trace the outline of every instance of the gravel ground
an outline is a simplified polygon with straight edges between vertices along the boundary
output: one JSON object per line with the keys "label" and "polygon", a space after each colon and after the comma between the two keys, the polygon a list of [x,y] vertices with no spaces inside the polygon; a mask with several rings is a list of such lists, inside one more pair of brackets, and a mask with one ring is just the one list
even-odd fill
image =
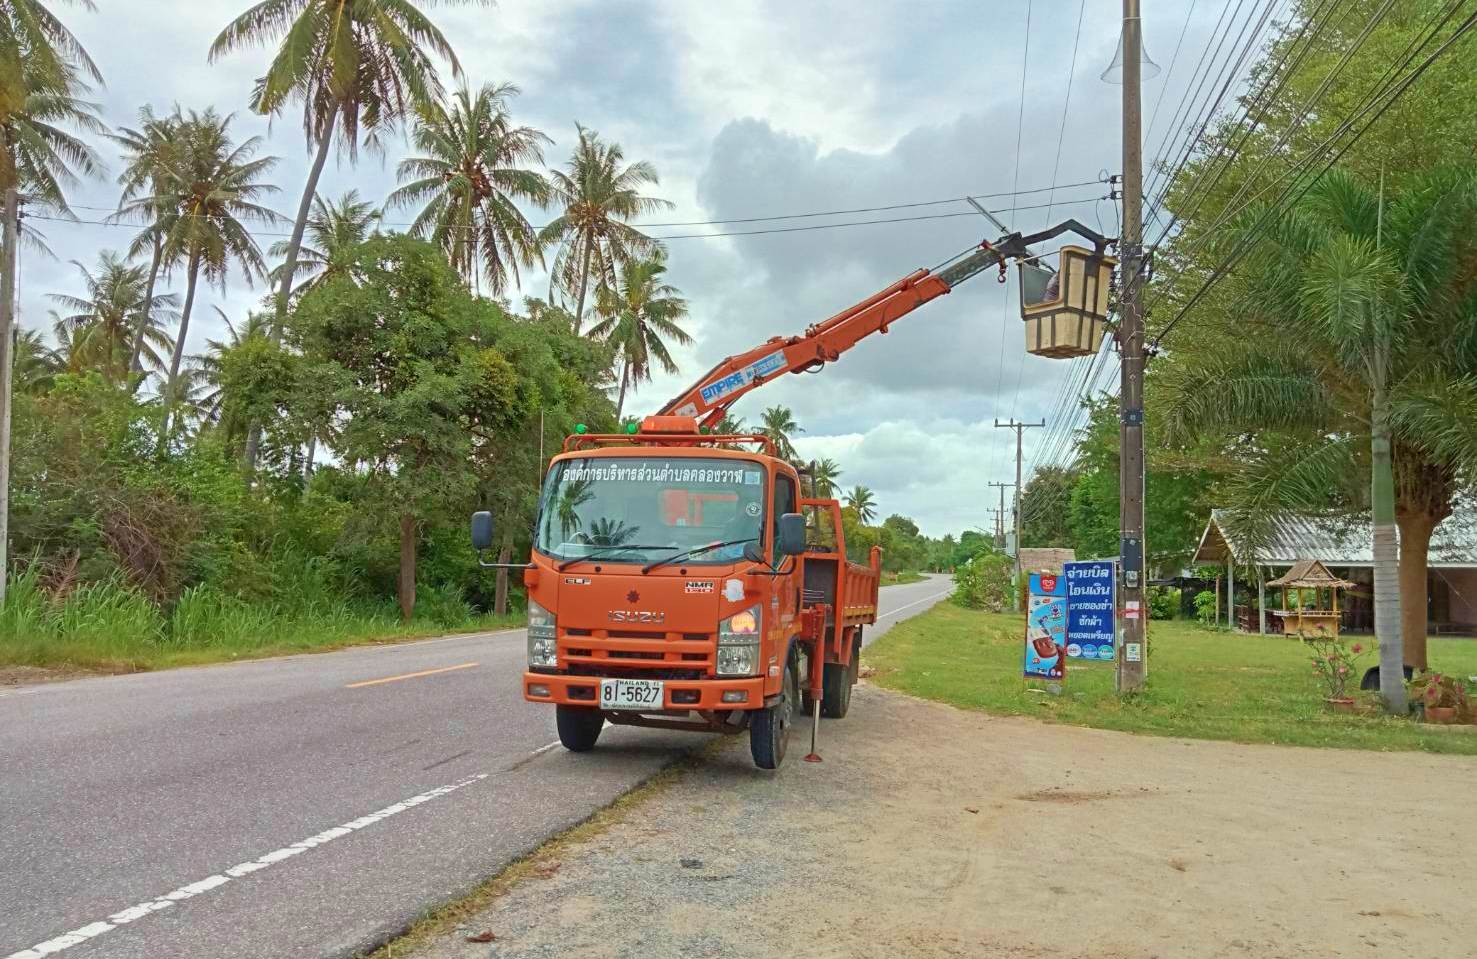
{"label": "gravel ground", "polygon": [[[1184,957],[1477,956],[1477,874],[1471,838],[1477,834],[1477,759],[1308,749],[1143,737],[968,713],[862,685],[847,720],[824,724],[823,765],[800,763],[797,745],[778,776],[753,770],[742,739],[628,811],[595,837],[545,853],[522,881],[459,927],[423,941],[414,953],[422,959],[765,957]],[[466,941],[480,932],[496,936],[487,944]],[[1397,826],[1375,827],[1380,814]]]}

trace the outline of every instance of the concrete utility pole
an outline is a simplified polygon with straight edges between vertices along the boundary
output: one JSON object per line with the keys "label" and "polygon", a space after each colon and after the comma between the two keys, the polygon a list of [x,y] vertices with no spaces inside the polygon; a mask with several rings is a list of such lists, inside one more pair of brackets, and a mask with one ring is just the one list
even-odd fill
{"label": "concrete utility pole", "polygon": [[1038,423],[1025,423],[1012,420],[1006,423],[1000,423],[997,418],[994,425],[998,428],[1007,428],[1015,430],[1017,443],[1016,456],[1016,478],[1013,504],[1015,543],[1015,587],[1013,591],[1013,609],[1019,612],[1022,577],[1021,548],[1021,531],[1022,467],[1023,431],[1027,428],[1044,428],[1046,424],[1044,419]]}
{"label": "concrete utility pole", "polygon": [[1122,47],[1122,128],[1123,224],[1119,249],[1122,283],[1118,340],[1120,351],[1120,561],[1122,617],[1122,640],[1118,645],[1115,683],[1119,692],[1135,692],[1144,686],[1147,670],[1145,642],[1144,525],[1145,468],[1143,383],[1144,379],[1144,321],[1142,309],[1142,163],[1141,68],[1142,36],[1139,0],[1123,0]]}
{"label": "concrete utility pole", "polygon": [[996,547],[1003,548],[1005,543],[1004,528],[1005,505],[1004,501],[1005,489],[1015,487],[1012,483],[990,482],[988,486],[999,488],[1000,505],[996,512],[997,520]]}
{"label": "concrete utility pole", "polygon": [[0,603],[5,599],[9,572],[8,557],[11,413],[15,345],[17,341],[15,317],[16,295],[17,250],[19,241],[20,202],[17,188],[13,185],[5,191],[0,214],[4,245],[3,260],[0,264]]}

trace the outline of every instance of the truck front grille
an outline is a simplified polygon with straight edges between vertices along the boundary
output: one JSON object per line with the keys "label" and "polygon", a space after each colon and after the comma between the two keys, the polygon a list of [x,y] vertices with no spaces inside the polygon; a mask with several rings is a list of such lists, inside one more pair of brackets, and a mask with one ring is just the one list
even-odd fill
{"label": "truck front grille", "polygon": [[699,678],[713,668],[715,653],[715,635],[711,633],[666,632],[641,630],[562,629],[558,633],[559,661],[572,672],[583,675],[617,675],[619,670],[637,676],[657,679],[660,670],[677,670],[685,675],[671,678]]}

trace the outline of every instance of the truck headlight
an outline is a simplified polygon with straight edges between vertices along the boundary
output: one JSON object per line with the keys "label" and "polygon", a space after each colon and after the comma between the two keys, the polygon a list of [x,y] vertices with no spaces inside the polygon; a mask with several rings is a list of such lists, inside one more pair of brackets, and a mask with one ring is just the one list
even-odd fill
{"label": "truck headlight", "polygon": [[761,607],[757,605],[724,619],[719,625],[716,671],[719,676],[751,676],[757,674],[759,670]]}
{"label": "truck headlight", "polygon": [[528,602],[527,619],[527,637],[528,663],[530,667],[557,667],[557,661],[555,616],[530,598]]}

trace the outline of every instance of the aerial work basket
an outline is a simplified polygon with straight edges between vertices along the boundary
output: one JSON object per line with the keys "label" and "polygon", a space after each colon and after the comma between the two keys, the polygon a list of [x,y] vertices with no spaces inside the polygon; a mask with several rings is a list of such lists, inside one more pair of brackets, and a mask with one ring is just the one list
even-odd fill
{"label": "aerial work basket", "polygon": [[1095,354],[1106,329],[1111,278],[1117,259],[1084,248],[1070,245],[1061,247],[1058,272],[1028,262],[1020,265],[1021,314],[1025,324],[1026,349],[1031,354],[1053,358],[1066,358]]}

